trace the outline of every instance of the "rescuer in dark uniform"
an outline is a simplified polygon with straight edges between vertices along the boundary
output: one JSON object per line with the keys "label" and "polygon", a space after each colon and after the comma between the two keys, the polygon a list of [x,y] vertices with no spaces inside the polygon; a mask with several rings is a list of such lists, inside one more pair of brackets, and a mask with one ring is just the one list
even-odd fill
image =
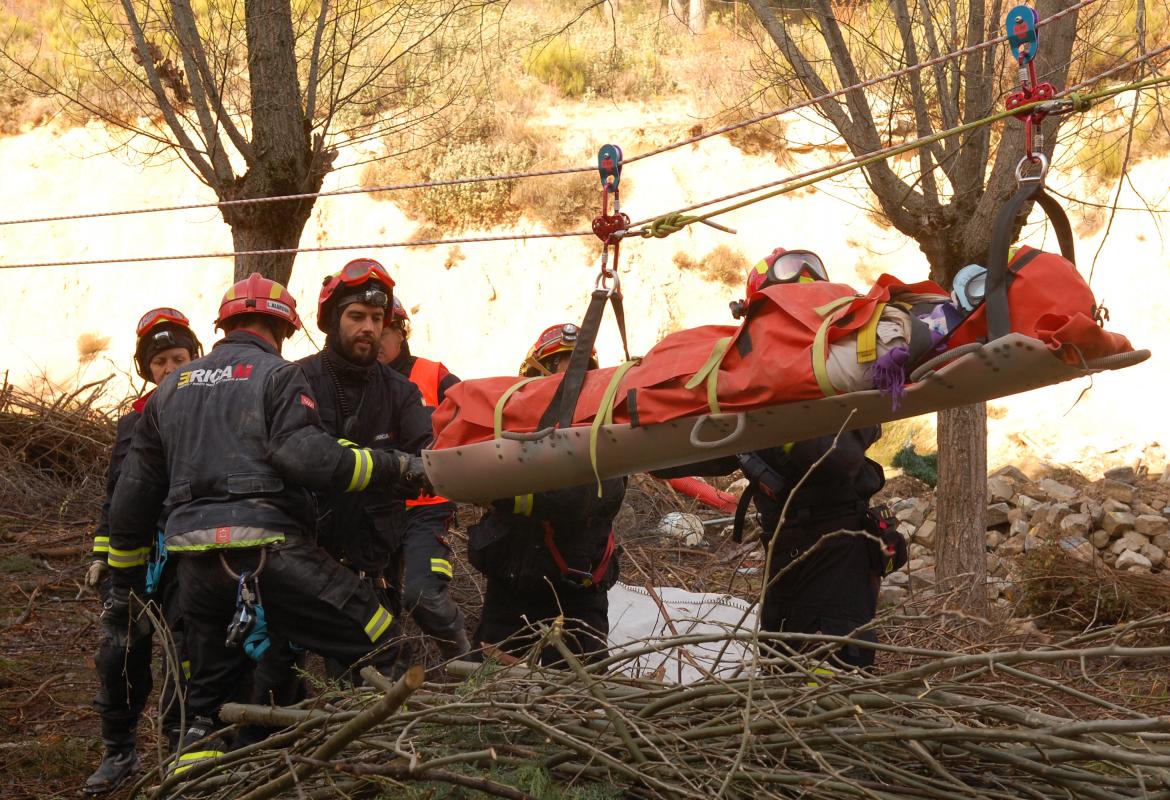
{"label": "rescuer in dark uniform", "polygon": [[[378,360],[385,315],[391,307],[394,282],[379,262],[361,257],[350,262],[338,273],[327,278],[319,296],[317,326],[327,334],[324,350],[299,361],[317,397],[324,428],[362,446],[381,449],[392,448],[416,454],[432,440],[431,404],[425,404],[418,386]],[[325,497],[318,531],[322,546],[366,580],[387,592],[397,606],[399,599],[383,576],[400,551],[425,558],[426,574],[441,573],[443,592],[436,597],[447,601],[447,607],[435,603],[416,582],[409,585],[404,601],[424,631],[436,637],[445,656],[452,658],[468,652],[462,615],[444,591],[451,572],[450,551],[437,538],[438,530],[444,533],[454,506],[445,500],[412,495],[347,497],[337,493]],[[431,541],[430,553],[412,552],[408,536],[412,526]]]}
{"label": "rescuer in dark uniform", "polygon": [[[470,649],[463,612],[450,596],[449,585],[453,577],[454,565],[448,536],[456,510],[455,504],[441,497],[429,496],[406,501],[407,510],[399,539],[399,551],[392,560],[387,578],[392,585],[401,585],[402,604],[422,631],[436,640],[444,659],[449,660],[465,656]],[[447,390],[460,381],[441,363],[413,355],[409,348],[410,319],[398,296],[394,295],[382,330],[379,360],[410,380],[419,390],[426,405],[434,409],[443,401]]]}
{"label": "rescuer in dark uniform", "polygon": [[192,664],[187,703],[193,720],[184,737],[176,768],[222,753],[223,744],[214,738],[192,751],[193,743],[219,728],[218,711],[246,669],[248,656],[241,646],[253,627],[260,604],[274,633],[348,666],[366,658],[380,670],[391,673],[398,655],[393,617],[364,582],[313,544],[314,508],[309,489],[346,491],[418,489],[426,485],[421,459],[404,453],[345,446],[321,429],[314,397],[300,367],[279,357],[281,343],[300,325],[293,299],[284,287],[255,273],[226,291],[216,324],[227,334],[207,356],[168,377],[146,405],[111,503],[109,547],[113,581],[102,624],[114,632],[139,625],[145,561],[157,519],[166,511],[165,539],[171,558],[177,560],[181,607]]}
{"label": "rescuer in dark uniform", "polygon": [[[483,608],[475,640],[488,651],[518,658],[534,645],[541,635],[530,628],[533,623],[552,621],[563,613],[565,621],[564,638],[571,652],[591,660],[605,657],[609,630],[608,591],[618,579],[618,561],[612,526],[624,498],[627,479],[615,478],[593,484],[496,500],[480,521],[469,529],[469,561],[487,577]],[[521,375],[532,377],[566,371],[577,337],[577,327],[570,324],[548,327],[531,348],[521,367]],[[562,656],[552,647],[543,648],[541,662],[549,666],[562,663]],[[598,368],[595,353],[589,368]]]}
{"label": "rescuer in dark uniform", "polygon": [[[900,559],[905,562],[905,542],[896,553],[891,549],[898,535],[891,529],[881,544],[874,537],[846,532],[875,531],[876,522],[868,513],[870,499],[884,486],[884,469],[864,453],[882,435],[879,425],[841,433],[839,437],[825,436],[750,453],[652,473],[659,477],[728,474],[740,468],[749,482],[736,516],[736,538],[740,534],[748,504],[753,502],[759,515],[764,545],[769,548],[785,503],[801,479],[805,481],[794,493],[773,547],[760,617],[761,630],[845,636],[876,642],[873,631],[854,632],[871,621],[876,613],[876,582]],[[829,279],[822,261],[812,252],[778,249],[749,271],[746,300],[731,304],[734,317],[749,313],[752,297],[767,286]],[[874,661],[873,649],[851,644],[837,650],[833,657],[839,667],[870,667]]]}
{"label": "rescuer in dark uniform", "polygon": [[[135,638],[103,636],[94,660],[100,688],[93,702],[100,716],[105,756],[96,771],[86,779],[83,794],[98,795],[114,791],[137,769],[136,734],[138,721],[153,687],[151,661],[153,638],[148,629]],[[150,384],[159,384],[170,373],[199,357],[203,352],[186,316],[172,308],[155,308],[143,315],[137,324],[134,363],[137,374]],[[135,429],[153,389],[134,400],[130,410],[119,420],[107,475],[107,493],[95,532],[92,562],[84,581],[89,588],[98,589],[103,601],[109,596],[109,505]],[[158,604],[173,635],[180,663],[179,681],[183,681],[182,667],[186,660],[179,615],[174,570],[164,570],[165,557],[156,544],[151,560],[154,581],[148,581],[147,594]],[[163,724],[172,747],[177,744],[182,708],[181,698],[173,679],[167,679],[162,689]]]}

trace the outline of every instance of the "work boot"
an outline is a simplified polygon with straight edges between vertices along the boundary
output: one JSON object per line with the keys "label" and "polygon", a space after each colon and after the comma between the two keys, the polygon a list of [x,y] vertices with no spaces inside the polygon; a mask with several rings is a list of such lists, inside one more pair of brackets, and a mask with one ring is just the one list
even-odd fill
{"label": "work boot", "polygon": [[190,726],[182,738],[177,755],[172,759],[167,768],[169,774],[180,774],[200,762],[223,755],[227,748],[221,737],[213,735],[219,729],[214,721],[205,717],[195,717]]}
{"label": "work boot", "polygon": [[132,775],[136,772],[139,766],[139,759],[135,750],[123,751],[111,751],[107,750],[99,767],[87,778],[82,791],[85,796],[94,796],[106,794],[115,791]]}
{"label": "work boot", "polygon": [[441,657],[444,662],[448,662],[462,659],[470,653],[471,645],[465,630],[460,628],[452,634],[452,639],[437,638],[436,643],[439,649]]}

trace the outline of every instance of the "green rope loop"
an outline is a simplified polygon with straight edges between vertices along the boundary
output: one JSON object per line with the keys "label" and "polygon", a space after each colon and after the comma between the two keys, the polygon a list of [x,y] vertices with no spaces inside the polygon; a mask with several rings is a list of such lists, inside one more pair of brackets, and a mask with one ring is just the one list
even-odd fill
{"label": "green rope loop", "polygon": [[651,221],[640,233],[643,238],[662,238],[679,231],[696,221],[697,218],[677,212],[670,212]]}

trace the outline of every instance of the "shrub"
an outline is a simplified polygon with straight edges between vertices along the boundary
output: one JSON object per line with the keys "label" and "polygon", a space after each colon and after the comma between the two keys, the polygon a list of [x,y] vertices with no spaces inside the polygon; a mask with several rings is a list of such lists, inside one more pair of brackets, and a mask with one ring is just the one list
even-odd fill
{"label": "shrub", "polygon": [[[441,187],[416,192],[417,201],[411,205],[432,223],[443,228],[455,230],[498,222],[511,210],[510,200],[516,181],[503,180]],[[453,146],[441,154],[426,179],[436,181],[491,174],[502,174],[527,170],[532,162],[532,152],[526,143],[474,141]]]}
{"label": "shrub", "polygon": [[553,87],[566,97],[581,97],[591,85],[592,64],[588,53],[581,49],[574,49],[570,42],[559,37],[548,42],[536,45],[531,49],[525,59],[524,70],[544,83]]}

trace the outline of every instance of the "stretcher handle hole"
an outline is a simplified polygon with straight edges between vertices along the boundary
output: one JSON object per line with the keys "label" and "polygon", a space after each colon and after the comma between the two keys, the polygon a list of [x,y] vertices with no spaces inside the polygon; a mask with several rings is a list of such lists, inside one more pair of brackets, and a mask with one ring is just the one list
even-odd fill
{"label": "stretcher handle hole", "polygon": [[[730,444],[742,436],[746,428],[746,415],[743,411],[733,415],[729,414],[709,414],[698,418],[695,423],[690,434],[690,443],[692,447],[699,449],[714,449]],[[735,428],[726,436],[720,439],[712,441],[705,441],[699,436],[707,421],[724,421],[734,416],[735,420]]]}
{"label": "stretcher handle hole", "polygon": [[925,362],[914,370],[909,377],[910,382],[917,382],[943,364],[980,349],[983,345],[979,343],[968,343],[954,348],[936,356]]}
{"label": "stretcher handle hole", "polygon": [[556,426],[549,426],[539,430],[528,433],[501,431],[501,438],[523,442],[534,442],[546,438],[554,432]]}

